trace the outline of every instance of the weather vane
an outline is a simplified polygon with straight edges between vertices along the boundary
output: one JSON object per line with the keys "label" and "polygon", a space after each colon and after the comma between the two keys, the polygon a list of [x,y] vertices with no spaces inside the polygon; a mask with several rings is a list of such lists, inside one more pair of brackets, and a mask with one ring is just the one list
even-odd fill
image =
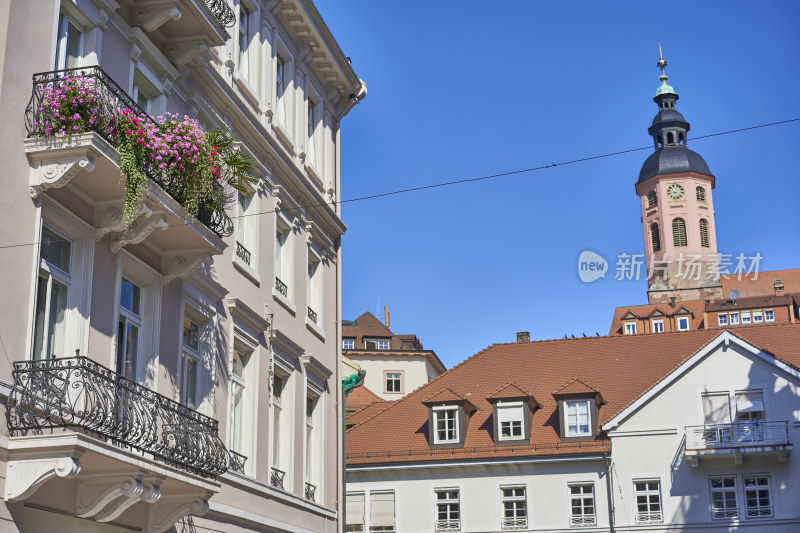
{"label": "weather vane", "polygon": [[662,76],[665,76],[665,67],[667,66],[667,62],[663,57],[663,53],[661,48],[661,44],[659,42],[659,50],[660,58],[657,64],[660,68],[662,73]]}

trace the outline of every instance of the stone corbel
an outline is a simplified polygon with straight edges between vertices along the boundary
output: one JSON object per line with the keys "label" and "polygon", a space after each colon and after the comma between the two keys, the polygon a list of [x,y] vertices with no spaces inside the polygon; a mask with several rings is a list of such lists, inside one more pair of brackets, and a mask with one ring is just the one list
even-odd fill
{"label": "stone corbel", "polygon": [[276,211],[280,210],[281,200],[280,196],[281,194],[281,186],[277,185],[272,189],[274,208]]}
{"label": "stone corbel", "polygon": [[97,18],[97,24],[100,29],[104,31],[107,27],[107,24],[109,19],[109,15],[107,11],[103,8],[99,8]]}
{"label": "stone corbel", "polygon": [[206,43],[202,41],[188,41],[190,42],[177,43],[167,48],[167,56],[173,63],[179,69],[199,56],[210,53],[210,49]]}
{"label": "stone corbel", "polygon": [[305,224],[305,228],[306,236],[307,243],[311,244],[313,241],[313,223],[309,221],[308,220]]}
{"label": "stone corbel", "polygon": [[116,254],[124,247],[131,244],[138,244],[147,238],[156,229],[164,230],[168,228],[168,222],[166,217],[162,214],[153,214],[151,211],[150,215],[140,217],[133,222],[126,231],[111,243],[111,251]]}
{"label": "stone corbel", "polygon": [[81,465],[79,460],[80,454],[60,457],[48,458],[11,459],[8,462],[5,486],[5,500],[10,502],[23,501],[32,495],[45,483],[55,477],[70,479],[75,478],[81,470]]}
{"label": "stone corbel", "polygon": [[179,20],[182,16],[179,2],[172,2],[146,9],[138,10],[136,14],[136,22],[138,26],[148,33],[152,32],[167,22],[174,20]]}
{"label": "stone corbel", "polygon": [[79,480],[76,495],[76,516],[82,518],[88,518],[108,509],[114,510],[131,500],[137,503],[144,489],[142,482],[131,475],[98,475]]}
{"label": "stone corbel", "polygon": [[[98,242],[104,236],[113,232],[122,232],[128,226],[124,219],[124,212],[122,207],[112,206],[105,209],[99,216],[99,226],[95,231],[95,237]],[[152,210],[151,205],[147,202],[141,202],[133,214],[132,219],[136,219],[142,216],[148,217],[152,216]]]}
{"label": "stone corbel", "polygon": [[165,263],[163,285],[167,285],[176,278],[184,278],[190,274],[194,269],[203,263],[211,261],[212,256],[207,253],[202,253],[197,255],[191,256],[179,255],[164,260]]}
{"label": "stone corbel", "polygon": [[56,161],[42,161],[35,167],[31,168],[30,182],[29,189],[30,195],[34,200],[43,192],[51,188],[59,188],[65,186],[81,169],[91,173],[95,168],[94,162],[84,155]]}
{"label": "stone corbel", "polygon": [[161,498],[151,509],[149,524],[151,533],[161,533],[168,530],[174,526],[177,521],[189,515],[202,516],[206,514],[209,508],[208,500],[212,494],[206,494],[202,496],[173,496]]}
{"label": "stone corbel", "polygon": [[162,480],[160,478],[156,480],[138,480],[142,486],[142,490],[132,497],[124,497],[110,503],[95,515],[93,519],[98,522],[110,522],[118,517],[129,508],[140,501],[151,504],[157,502],[161,495],[160,486]]}

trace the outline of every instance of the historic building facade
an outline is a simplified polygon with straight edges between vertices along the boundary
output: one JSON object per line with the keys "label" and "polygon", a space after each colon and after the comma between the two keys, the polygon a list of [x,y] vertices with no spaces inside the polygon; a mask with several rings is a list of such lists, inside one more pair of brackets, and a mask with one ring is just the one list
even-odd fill
{"label": "historic building facade", "polygon": [[[339,240],[346,228],[340,217],[339,123],[367,92],[312,2],[305,0],[202,0],[138,2],[130,0],[44,0],[3,4],[0,30],[3,196],[0,217],[0,266],[5,272],[0,336],[6,361],[0,365],[0,387],[8,420],[0,435],[3,502],[0,506],[0,531],[114,532],[119,531],[337,531],[341,509],[342,423],[338,326],[340,314]],[[255,179],[238,192],[223,185],[211,188],[226,208],[201,211],[183,192],[191,172],[172,173],[152,160],[134,162],[144,178],[140,200],[129,205],[119,168],[129,168],[136,149],[124,143],[133,116],[143,142],[166,121],[232,133],[233,144],[213,147],[205,133],[173,139],[157,159],[192,162],[225,149],[251,157]]]}

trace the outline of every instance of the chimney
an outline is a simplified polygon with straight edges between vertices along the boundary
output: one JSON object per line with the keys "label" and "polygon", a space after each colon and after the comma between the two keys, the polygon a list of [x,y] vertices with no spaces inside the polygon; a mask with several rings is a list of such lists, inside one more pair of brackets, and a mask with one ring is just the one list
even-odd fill
{"label": "chimney", "polygon": [[523,343],[530,342],[530,332],[526,331],[521,331],[523,332],[517,332],[516,335],[517,339],[516,343]]}
{"label": "chimney", "polygon": [[784,296],[784,285],[781,278],[775,278],[774,283],[775,296]]}
{"label": "chimney", "polygon": [[388,306],[384,306],[385,316],[385,327],[388,329],[390,329],[390,315],[388,310]]}

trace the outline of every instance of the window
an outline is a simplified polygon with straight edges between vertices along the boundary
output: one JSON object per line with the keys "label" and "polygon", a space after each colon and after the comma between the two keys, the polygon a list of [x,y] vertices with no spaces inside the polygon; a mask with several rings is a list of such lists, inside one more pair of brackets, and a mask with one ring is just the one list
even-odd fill
{"label": "window", "polygon": [[390,341],[386,340],[381,340],[377,341],[377,349],[380,350],[389,350],[390,348]]}
{"label": "window", "polygon": [[659,227],[658,223],[652,223],[651,226],[651,233],[652,251],[657,252],[661,250],[660,238]]}
{"label": "window", "polygon": [[742,312],[741,314],[741,318],[742,324],[750,324],[751,322],[751,313],[749,312]]}
{"label": "window", "polygon": [[394,491],[387,491],[385,492],[370,492],[370,525],[369,529],[370,533],[387,532],[395,532],[395,495]]}
{"label": "window", "polygon": [[702,187],[697,186],[696,191],[696,197],[698,201],[705,201],[706,199],[705,189]]}
{"label": "window", "polygon": [[350,532],[359,533],[364,532],[365,522],[365,497],[364,493],[346,493],[346,519],[345,532]]}
{"label": "window", "polygon": [[245,415],[245,407],[248,401],[246,394],[246,367],[250,357],[250,353],[246,353],[236,347],[233,351],[233,357],[230,382],[231,392],[231,433],[230,446],[232,450],[240,454],[244,454]]}
{"label": "window", "polygon": [[709,238],[708,223],[705,219],[701,219],[699,222],[700,238],[702,247],[709,247]]}
{"label": "window", "polygon": [[738,325],[740,322],[740,317],[738,312],[733,312],[729,314],[730,322],[731,325]]}
{"label": "window", "polygon": [[159,114],[160,110],[156,104],[159,94],[158,90],[147,78],[140,70],[136,69],[134,72],[132,95],[137,104],[144,112],[152,115]]}
{"label": "window", "polygon": [[660,480],[634,480],[634,495],[636,502],[636,524],[654,524],[662,522],[662,512],[660,500]]}
{"label": "window", "polygon": [[652,322],[652,329],[653,333],[663,333],[664,331],[664,319],[653,319]]}
{"label": "window", "polygon": [[596,517],[595,513],[593,483],[587,483],[585,484],[573,484],[569,485],[570,502],[571,509],[570,514],[570,526],[575,527],[596,526]]}
{"label": "window", "polygon": [[69,289],[71,284],[71,270],[72,242],[48,229],[43,227],[40,240],[40,263],[37,284],[36,301],[34,322],[33,359],[46,359],[52,357],[65,356],[65,339]]}
{"label": "window", "polygon": [[586,436],[591,436],[590,415],[590,400],[572,400],[565,402],[566,414],[566,421],[565,428],[567,437]]}
{"label": "window", "polygon": [[322,264],[318,257],[309,250],[308,256],[307,301],[308,308],[307,312],[309,320],[315,324],[321,325],[322,321],[320,317],[322,310]]}
{"label": "window", "polygon": [[647,198],[647,202],[649,208],[650,207],[657,205],[657,194],[655,190],[648,192]]}
{"label": "window", "polygon": [[770,322],[774,321],[774,310],[769,309],[771,310],[765,310],[764,313],[764,317],[766,322]]}
{"label": "window", "polygon": [[342,344],[342,349],[345,350],[351,350],[355,349],[355,339],[343,339]]}
{"label": "window", "polygon": [[764,436],[763,431],[763,427],[757,423],[765,421],[765,410],[762,391],[741,391],[735,393],[734,397],[737,416],[737,421],[742,424],[741,435],[741,440],[763,440]]}
{"label": "window", "polygon": [[292,282],[292,243],[291,236],[292,230],[288,225],[284,224],[282,219],[278,218],[277,221],[275,258],[275,288],[276,294],[279,294],[288,299],[292,298],[291,290]]}
{"label": "window", "polygon": [[440,407],[433,407],[434,429],[434,444],[455,443],[459,441],[458,407],[442,406]]}
{"label": "window", "polygon": [[198,383],[198,376],[200,357],[200,325],[186,315],[184,318],[181,364],[180,373],[180,399],[182,403],[192,409],[196,409],[198,405],[197,393]]}
{"label": "window", "polygon": [[738,513],[736,495],[736,480],[735,476],[727,476],[725,477],[714,477],[710,479],[711,503],[712,519],[738,518]]}
{"label": "window", "polygon": [[688,331],[690,328],[690,322],[689,317],[685,316],[680,316],[682,317],[678,317],[677,322],[679,331]]}
{"label": "window", "polygon": [[257,210],[254,201],[255,195],[245,195],[239,191],[238,196],[236,223],[236,257],[248,266],[255,268],[256,260],[256,239],[257,223],[258,217],[254,216]]}
{"label": "window", "polygon": [[[320,448],[319,435],[321,435],[321,429],[317,414],[322,409],[318,406],[321,401],[321,396],[320,392],[309,387],[306,394],[306,407],[305,460],[305,480],[307,484],[313,485],[317,494],[316,498],[319,499],[319,494],[316,490],[321,465],[320,460]],[[307,497],[305,498],[315,501],[315,496]]]}
{"label": "window", "polygon": [[402,392],[402,372],[384,372],[385,378],[385,392],[393,392],[398,393]]}
{"label": "window", "polygon": [[717,315],[717,323],[721,326],[727,326],[728,324],[728,314],[726,313],[721,313]]}
{"label": "window", "polygon": [[243,78],[247,79],[249,72],[248,49],[251,41],[250,28],[250,13],[244,4],[240,2],[239,7],[238,43],[239,48],[238,67],[239,73]]}
{"label": "window", "polygon": [[118,374],[130,380],[136,381],[141,340],[142,321],[141,314],[141,287],[122,277],[120,288],[120,299],[117,338],[117,353],[116,370]]}
{"label": "window", "polygon": [[307,130],[307,144],[306,151],[307,163],[313,166],[317,167],[316,152],[316,146],[315,133],[318,121],[317,105],[313,100],[309,98],[308,103]]}
{"label": "window", "polygon": [[753,311],[752,316],[753,314],[753,322],[756,323],[762,323],[763,321],[763,315],[762,311],[758,310],[757,311]]}
{"label": "window", "polygon": [[520,487],[501,487],[501,498],[503,510],[503,514],[501,520],[501,529],[506,530],[527,529],[526,495],[524,486]]}
{"label": "window", "polygon": [[386,340],[376,339],[368,339],[364,338],[364,348],[370,350],[389,350],[391,346],[391,341],[387,339]]}
{"label": "window", "polygon": [[637,333],[636,323],[634,322],[625,322],[624,324],[625,330],[625,334],[628,335],[633,335]]}
{"label": "window", "polygon": [[702,399],[704,414],[704,422],[706,425],[725,424],[729,424],[731,420],[729,394],[725,392],[723,393],[713,393],[703,394]]}
{"label": "window", "polygon": [[271,485],[284,489],[284,479],[288,455],[291,451],[288,445],[288,437],[292,434],[287,430],[290,419],[286,419],[287,413],[291,416],[291,395],[288,389],[290,374],[281,367],[276,365],[273,371],[271,387],[272,393],[272,458]]}
{"label": "window", "polygon": [[83,35],[74,22],[66,15],[62,13],[59,17],[57,42],[56,45],[56,57],[54,69],[57,70],[77,68],[81,66],[81,59],[83,43]]}
{"label": "window", "polygon": [[436,514],[435,531],[461,531],[460,516],[459,489],[435,489],[436,507]]}
{"label": "window", "polygon": [[497,403],[496,408],[497,418],[498,422],[497,427],[499,431],[499,440],[515,440],[524,438],[523,428],[524,420],[524,409],[523,404],[519,402],[508,404]]}
{"label": "window", "polygon": [[287,118],[286,106],[287,72],[287,62],[279,56],[277,56],[276,67],[276,103],[277,113],[276,118],[278,123],[287,128],[286,118]]}
{"label": "window", "polygon": [[745,501],[745,514],[746,518],[764,518],[773,516],[773,512],[771,504],[771,498],[769,480],[769,476],[763,475],[757,476],[743,476],[744,493]]}
{"label": "window", "polygon": [[687,241],[685,221],[681,218],[675,218],[672,223],[673,239],[673,243],[675,247],[683,247],[687,246]]}

